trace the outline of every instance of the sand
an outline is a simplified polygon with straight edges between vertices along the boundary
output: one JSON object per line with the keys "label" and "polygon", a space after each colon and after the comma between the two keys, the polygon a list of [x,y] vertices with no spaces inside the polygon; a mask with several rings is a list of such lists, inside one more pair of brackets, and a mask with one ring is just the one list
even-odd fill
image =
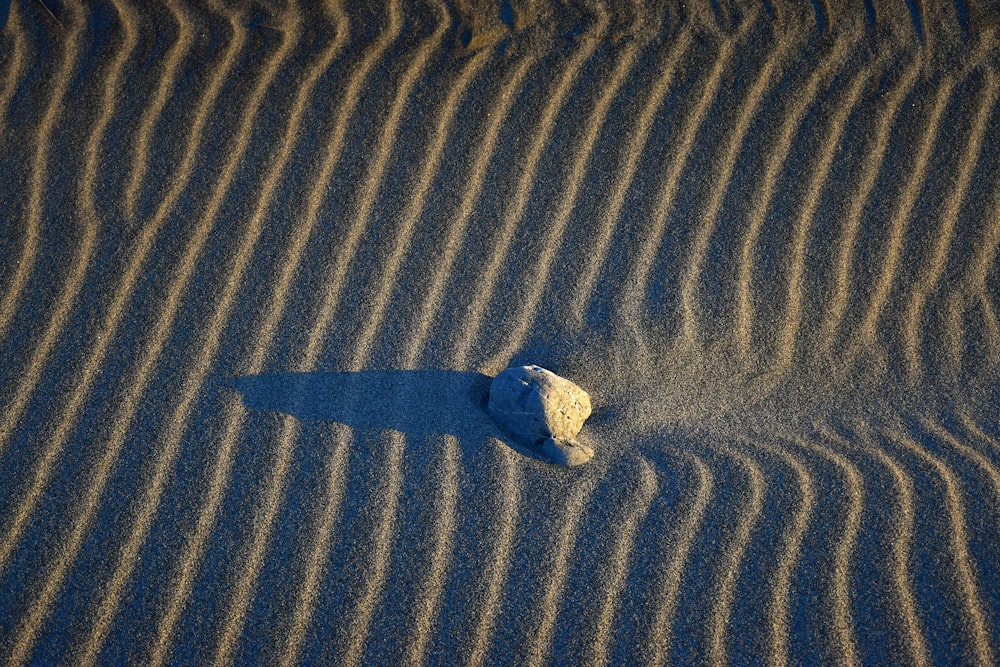
{"label": "sand", "polygon": [[[1000,642],[1000,322],[998,318],[1000,13],[979,3],[595,3],[503,2],[240,3],[14,2],[0,14],[0,154],[0,659],[6,664],[996,664]],[[595,410],[580,436],[597,452],[591,463],[567,470],[519,454],[483,410],[490,378],[508,366],[531,363],[552,369],[590,392]]]}

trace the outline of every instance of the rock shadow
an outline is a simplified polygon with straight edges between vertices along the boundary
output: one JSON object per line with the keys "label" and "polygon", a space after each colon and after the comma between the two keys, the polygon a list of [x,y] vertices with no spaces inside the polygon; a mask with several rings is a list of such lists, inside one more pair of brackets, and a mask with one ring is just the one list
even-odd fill
{"label": "rock shadow", "polygon": [[467,444],[479,445],[491,436],[512,445],[510,436],[489,417],[486,408],[491,377],[480,373],[442,370],[372,370],[355,372],[313,372],[246,376],[235,379],[233,385],[241,392],[244,404],[250,408],[285,413],[300,419],[338,422],[360,430],[392,429],[420,438],[441,434],[454,435]]}

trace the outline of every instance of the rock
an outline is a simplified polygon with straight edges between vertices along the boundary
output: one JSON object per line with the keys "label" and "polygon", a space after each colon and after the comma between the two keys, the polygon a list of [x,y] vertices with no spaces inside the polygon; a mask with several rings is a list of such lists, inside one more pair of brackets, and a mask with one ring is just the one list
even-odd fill
{"label": "rock", "polygon": [[590,397],[584,390],[572,382],[538,366],[510,367],[495,377],[490,388],[488,410],[493,419],[540,457],[552,463],[573,466],[585,463],[593,457],[593,449],[575,439],[591,411]]}

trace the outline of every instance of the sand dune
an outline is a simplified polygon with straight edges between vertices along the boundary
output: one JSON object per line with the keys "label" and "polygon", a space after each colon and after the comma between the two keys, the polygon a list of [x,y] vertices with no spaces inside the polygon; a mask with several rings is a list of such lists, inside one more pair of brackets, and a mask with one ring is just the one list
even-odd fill
{"label": "sand dune", "polygon": [[[485,2],[259,3],[111,0],[84,5],[14,1],[0,33],[0,148],[3,152],[0,290],[0,661],[19,664],[995,664],[1000,636],[1000,437],[997,384],[1000,355],[996,260],[1000,241],[998,25],[994,10],[962,3],[606,3]],[[566,471],[516,451],[482,410],[488,378],[508,365],[531,362],[552,368],[590,390],[596,408],[583,434],[598,453],[589,465]]]}

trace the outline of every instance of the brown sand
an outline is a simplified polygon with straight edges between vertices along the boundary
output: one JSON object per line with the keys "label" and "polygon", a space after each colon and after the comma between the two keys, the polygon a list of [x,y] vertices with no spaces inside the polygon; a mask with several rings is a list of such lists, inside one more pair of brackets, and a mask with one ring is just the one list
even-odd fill
{"label": "brown sand", "polygon": [[[1000,444],[997,252],[1000,246],[998,10],[964,3],[581,3],[447,1],[363,3],[60,3],[14,2],[0,36],[0,148],[3,152],[0,295],[0,659],[7,664],[667,664],[995,664],[1000,640]],[[567,471],[517,453],[479,407],[490,376],[512,363],[546,365],[590,390],[596,409],[583,434],[598,452],[591,464]]]}

